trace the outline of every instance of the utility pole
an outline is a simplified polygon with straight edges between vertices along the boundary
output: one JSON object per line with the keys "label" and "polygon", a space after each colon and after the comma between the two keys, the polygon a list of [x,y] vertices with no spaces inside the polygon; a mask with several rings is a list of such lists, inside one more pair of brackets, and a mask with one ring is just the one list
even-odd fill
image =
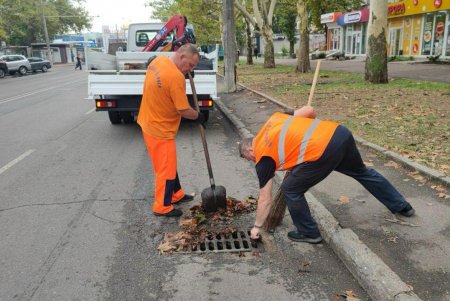
{"label": "utility pole", "polygon": [[224,60],[225,92],[236,92],[236,68],[235,70],[236,62],[236,37],[235,33],[234,10],[234,0],[223,0],[222,6],[223,8],[223,26]]}
{"label": "utility pole", "polygon": [[44,31],[45,38],[46,42],[47,51],[47,58],[51,64],[52,66],[53,64],[53,57],[51,54],[50,45],[49,40],[47,27],[45,14],[44,11],[44,5],[43,0],[40,0],[42,15],[42,19]]}

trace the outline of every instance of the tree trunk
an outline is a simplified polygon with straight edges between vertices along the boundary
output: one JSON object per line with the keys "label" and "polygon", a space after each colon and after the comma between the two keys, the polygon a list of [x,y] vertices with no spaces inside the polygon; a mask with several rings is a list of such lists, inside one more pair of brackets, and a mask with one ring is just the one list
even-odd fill
{"label": "tree trunk", "polygon": [[371,4],[371,9],[368,28],[368,43],[365,67],[365,80],[374,83],[388,83],[387,53],[386,33],[387,27],[387,1],[374,1]]}
{"label": "tree trunk", "polygon": [[273,32],[271,27],[267,26],[264,26],[262,32],[263,37],[265,42],[264,57],[264,68],[275,68],[274,46],[273,43],[272,36]]}
{"label": "tree trunk", "polygon": [[252,65],[253,63],[253,52],[252,41],[250,24],[245,18],[246,29],[247,45],[247,65]]}
{"label": "tree trunk", "polygon": [[311,67],[309,57],[309,38],[308,21],[308,17],[305,0],[297,0],[297,11],[299,19],[299,23],[300,27],[299,29],[300,39],[299,43],[300,45],[298,53],[296,72],[307,73],[311,71]]}
{"label": "tree trunk", "polygon": [[290,41],[289,44],[290,49],[289,50],[289,54],[290,58],[296,58],[295,51],[295,41]]}
{"label": "tree trunk", "polygon": [[223,0],[223,16],[224,24],[223,28],[224,50],[224,60],[225,92],[236,92],[236,81],[235,83],[236,76],[235,72],[236,58],[236,45],[234,17],[234,0]]}

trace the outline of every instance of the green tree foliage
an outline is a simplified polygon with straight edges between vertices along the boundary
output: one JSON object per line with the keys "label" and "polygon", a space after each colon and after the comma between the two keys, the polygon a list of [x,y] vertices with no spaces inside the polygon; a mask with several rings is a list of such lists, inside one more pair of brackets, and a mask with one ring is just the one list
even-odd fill
{"label": "green tree foliage", "polygon": [[78,32],[84,29],[89,29],[91,25],[88,13],[83,7],[83,0],[0,0],[0,40],[4,40],[8,45],[28,45],[31,43],[44,42],[45,38],[42,19],[42,8],[46,18],[47,28],[50,40],[55,34],[62,34],[73,31]]}
{"label": "green tree foliage", "polygon": [[189,23],[193,24],[198,45],[220,43],[221,39],[220,28],[220,23],[222,11],[222,1],[218,0],[192,0],[188,1],[182,0],[148,0],[147,5],[153,8],[153,17],[159,19],[164,22],[174,15],[183,15],[187,17]]}
{"label": "green tree foliage", "polygon": [[276,9],[274,16],[274,27],[273,25],[274,32],[282,32],[285,36],[289,43],[289,53],[290,57],[294,57],[295,50],[294,48],[296,40],[296,36],[297,32],[296,25],[297,14],[296,7],[296,0],[279,0]]}

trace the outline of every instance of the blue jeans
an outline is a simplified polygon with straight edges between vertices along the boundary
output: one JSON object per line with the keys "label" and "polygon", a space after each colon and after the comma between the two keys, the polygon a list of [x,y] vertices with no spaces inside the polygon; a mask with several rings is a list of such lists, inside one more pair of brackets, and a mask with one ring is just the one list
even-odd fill
{"label": "blue jeans", "polygon": [[284,180],[281,187],[284,193],[286,203],[292,219],[299,232],[309,236],[315,237],[320,235],[317,225],[311,214],[307,203],[304,194],[307,190],[317,184],[324,179],[334,170],[353,178],[365,187],[369,192],[389,209],[393,213],[398,212],[405,208],[408,204],[402,195],[394,188],[390,182],[375,170],[365,166],[358,150],[354,139],[350,131],[345,127],[340,125],[336,130],[323,154],[317,161],[301,163],[293,168],[288,176]]}

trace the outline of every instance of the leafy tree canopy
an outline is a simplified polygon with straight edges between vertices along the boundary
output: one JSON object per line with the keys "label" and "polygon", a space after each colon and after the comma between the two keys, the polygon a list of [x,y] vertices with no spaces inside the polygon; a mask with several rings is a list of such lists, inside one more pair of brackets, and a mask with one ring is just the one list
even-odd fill
{"label": "leafy tree canopy", "polygon": [[220,23],[222,11],[222,0],[192,0],[188,1],[182,0],[148,0],[147,5],[153,7],[153,17],[159,19],[164,22],[174,15],[183,15],[187,17],[189,23],[193,24],[198,45],[220,43],[221,39],[220,30]]}
{"label": "leafy tree canopy", "polygon": [[84,29],[90,29],[91,25],[90,18],[87,11],[83,7],[84,0],[0,0],[0,39],[5,41],[11,45],[30,45],[30,43],[45,42],[44,28],[42,18],[43,13],[46,17],[47,29],[50,41],[55,34],[64,34],[72,31],[79,32]]}

